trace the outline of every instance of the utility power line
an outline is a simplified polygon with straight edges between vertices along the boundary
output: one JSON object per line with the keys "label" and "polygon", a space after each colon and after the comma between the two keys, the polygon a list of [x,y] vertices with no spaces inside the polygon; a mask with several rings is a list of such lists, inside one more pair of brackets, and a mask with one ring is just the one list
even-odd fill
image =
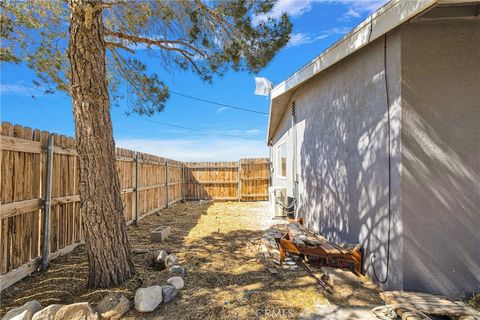
{"label": "utility power line", "polygon": [[45,127],[42,121],[40,121],[40,119],[27,107],[25,105],[17,96],[13,91],[7,84],[2,84],[7,87],[10,92],[19,103],[32,117],[35,122],[41,127]]}
{"label": "utility power line", "polygon": [[247,108],[230,105],[205,99],[192,96],[175,91],[169,89],[169,92],[177,95],[185,97],[191,99],[208,103],[218,105],[224,107],[243,111],[253,113],[264,115],[268,115],[268,113]]}
{"label": "utility power line", "polygon": [[240,139],[255,141],[265,141],[262,139],[255,139],[242,136],[227,134],[221,133],[205,130],[198,129],[184,126],[155,120],[141,117],[139,116],[134,116],[132,117],[138,118],[142,120],[151,122],[166,126],[183,129],[186,130],[198,132],[203,134],[207,134],[220,136],[231,137],[235,138]]}
{"label": "utility power line", "polygon": [[49,116],[45,111],[42,105],[37,101],[36,97],[26,85],[27,90],[31,96],[31,97],[40,110],[44,116],[52,126],[57,132],[59,131],[58,129]]}

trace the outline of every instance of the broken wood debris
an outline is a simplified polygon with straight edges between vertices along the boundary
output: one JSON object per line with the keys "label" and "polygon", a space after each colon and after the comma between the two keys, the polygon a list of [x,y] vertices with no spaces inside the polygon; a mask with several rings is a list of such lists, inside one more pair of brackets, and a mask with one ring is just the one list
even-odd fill
{"label": "broken wood debris", "polygon": [[[480,319],[480,312],[477,311],[461,302],[452,301],[444,297],[431,294],[414,292],[394,291],[380,292],[380,298],[388,304],[398,306],[397,310],[397,314],[402,317],[404,313],[409,312],[406,310],[414,309],[426,314],[440,316],[471,317],[476,319]],[[402,306],[406,306],[403,309]]]}

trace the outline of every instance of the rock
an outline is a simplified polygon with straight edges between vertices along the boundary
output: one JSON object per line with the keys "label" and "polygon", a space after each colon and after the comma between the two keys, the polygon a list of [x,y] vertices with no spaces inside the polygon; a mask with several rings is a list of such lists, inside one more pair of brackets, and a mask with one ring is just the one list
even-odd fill
{"label": "rock", "polygon": [[56,313],[54,319],[57,320],[67,319],[72,320],[98,320],[99,318],[98,314],[94,311],[88,302],[79,302],[81,303],[76,303],[62,306]]}
{"label": "rock", "polygon": [[119,319],[126,313],[131,309],[131,304],[129,300],[121,293],[117,292],[111,292],[103,298],[100,302],[96,307],[96,311],[101,315],[102,319],[108,319],[115,320]]}
{"label": "rock", "polygon": [[163,292],[162,288],[159,286],[152,286],[150,287],[137,289],[135,296],[135,309],[140,312],[151,312],[162,302]]}
{"label": "rock", "polygon": [[165,263],[166,260],[168,256],[168,253],[166,251],[162,250],[157,250],[155,251],[154,252],[154,258],[156,262],[160,263]]}
{"label": "rock", "polygon": [[181,277],[177,276],[175,276],[168,279],[167,282],[168,283],[172,285],[177,289],[179,290],[183,288],[184,286],[184,281]]}
{"label": "rock", "polygon": [[156,250],[153,252],[148,253],[145,257],[146,264],[158,270],[164,270],[166,267],[165,261],[168,255],[165,251],[161,250]]}
{"label": "rock", "polygon": [[175,254],[171,254],[167,256],[165,260],[165,264],[169,269],[172,265],[173,266],[178,264],[178,259]]}
{"label": "rock", "polygon": [[163,303],[167,303],[171,301],[174,297],[175,298],[178,293],[178,291],[176,287],[172,285],[166,285],[161,287],[162,291],[163,299]]}
{"label": "rock", "polygon": [[183,277],[184,276],[186,275],[186,271],[185,268],[179,265],[174,265],[170,267],[169,272],[173,274],[176,274]]}
{"label": "rock", "polygon": [[57,312],[63,305],[57,304],[52,304],[35,313],[32,319],[33,320],[54,320]]}
{"label": "rock", "polygon": [[36,312],[40,311],[43,307],[42,306],[39,302],[35,300],[32,300],[27,302],[23,305],[21,307],[15,308],[6,313],[2,320],[30,320]]}

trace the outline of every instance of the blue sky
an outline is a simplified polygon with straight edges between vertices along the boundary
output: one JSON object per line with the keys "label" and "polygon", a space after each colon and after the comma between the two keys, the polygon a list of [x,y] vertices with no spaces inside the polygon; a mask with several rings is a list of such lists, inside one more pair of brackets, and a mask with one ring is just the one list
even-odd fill
{"label": "blue sky", "polygon": [[[193,100],[173,94],[167,103],[165,111],[152,117],[125,116],[126,101],[122,101],[120,107],[111,107],[114,134],[117,146],[150,153],[179,160],[192,161],[210,161],[237,160],[244,157],[269,156],[265,141],[268,120],[268,116],[243,112]],[[340,38],[387,1],[383,0],[279,0],[271,15],[278,16],[283,10],[291,15],[294,28],[289,45],[280,51],[267,67],[260,71],[258,76],[265,77],[275,83],[281,82]],[[75,135],[70,97],[62,93],[43,95],[41,91],[32,87],[33,73],[24,66],[2,64],[0,97],[1,109],[1,120],[71,136]],[[229,72],[222,78],[215,78],[212,84],[204,83],[193,73],[181,71],[163,71],[158,60],[145,55],[140,51],[138,55],[144,57],[143,61],[151,71],[157,72],[162,80],[174,91],[205,99],[261,111],[268,112],[269,101],[266,97],[254,96],[254,74]],[[246,139],[211,134],[207,134],[161,125],[150,120],[199,129],[213,133],[240,136]]]}

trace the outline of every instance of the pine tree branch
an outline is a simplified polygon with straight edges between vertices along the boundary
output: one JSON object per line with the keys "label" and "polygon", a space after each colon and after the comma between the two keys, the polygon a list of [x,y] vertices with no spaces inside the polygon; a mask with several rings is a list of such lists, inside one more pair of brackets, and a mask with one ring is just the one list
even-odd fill
{"label": "pine tree branch", "polygon": [[192,53],[184,49],[172,46],[173,45],[179,45],[184,46],[190,49],[205,58],[205,53],[185,41],[179,40],[157,39],[153,39],[145,37],[135,36],[137,35],[131,35],[106,29],[104,34],[111,36],[121,39],[127,40],[136,43],[142,43],[150,45],[154,45],[166,50],[182,52],[189,56],[193,56]]}
{"label": "pine tree branch", "polygon": [[111,42],[105,41],[107,48],[111,49],[114,48],[120,48],[125,50],[133,54],[135,53],[135,51],[120,43],[115,42]]}

